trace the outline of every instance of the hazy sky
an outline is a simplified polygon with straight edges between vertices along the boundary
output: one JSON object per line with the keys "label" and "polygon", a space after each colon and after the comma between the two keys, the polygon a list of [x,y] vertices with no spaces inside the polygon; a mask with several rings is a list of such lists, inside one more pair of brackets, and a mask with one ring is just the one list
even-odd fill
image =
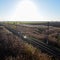
{"label": "hazy sky", "polygon": [[0,21],[9,21],[7,20],[12,21],[59,21],[60,19],[60,0],[0,0]]}

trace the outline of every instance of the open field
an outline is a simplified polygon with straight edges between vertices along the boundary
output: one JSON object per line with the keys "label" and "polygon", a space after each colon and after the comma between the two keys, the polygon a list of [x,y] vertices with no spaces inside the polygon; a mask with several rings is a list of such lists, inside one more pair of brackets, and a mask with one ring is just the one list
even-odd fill
{"label": "open field", "polygon": [[[8,24],[6,26],[7,26],[19,32],[21,32],[23,34],[27,36],[32,37],[32,38],[35,38],[44,42],[46,42],[46,40],[48,40],[50,44],[51,43],[53,45],[57,46],[57,47],[60,47],[60,38],[59,37],[60,37],[60,27],[59,26],[60,26],[59,24],[59,22],[56,22],[54,23],[54,22],[51,22],[48,24],[48,22],[44,22],[42,23],[41,21],[39,25],[39,22],[38,23],[35,22],[35,23],[33,23],[33,25],[31,25],[31,23],[28,24],[15,24],[13,23],[13,24]],[[46,25],[49,25],[49,26],[46,26]],[[56,24],[58,27],[56,27]],[[37,26],[36,24],[38,24]],[[44,24],[46,24],[45,26]],[[16,23],[16,22],[15,22]],[[40,25],[41,24],[41,25]],[[53,26],[52,25],[53,25]],[[58,25],[59,25],[59,26]]]}
{"label": "open field", "polygon": [[50,60],[54,59],[55,60],[60,60],[58,58],[53,56],[41,51],[41,50],[34,46],[22,40],[22,38],[20,38],[12,33],[12,32],[5,28],[5,27],[10,28],[16,31],[18,31],[18,34],[21,34],[25,37],[23,38],[28,38],[35,39],[44,43],[50,46],[52,46],[60,51],[60,27],[56,27],[50,26],[49,27],[44,25],[38,25],[40,24],[37,25],[33,24],[35,25],[29,24],[14,24],[8,23],[10,24],[7,23],[3,23],[5,24],[1,24],[5,26],[0,26],[0,39],[1,37],[0,42],[1,45],[0,46],[0,51],[1,55],[0,53],[0,59],[13,60]]}

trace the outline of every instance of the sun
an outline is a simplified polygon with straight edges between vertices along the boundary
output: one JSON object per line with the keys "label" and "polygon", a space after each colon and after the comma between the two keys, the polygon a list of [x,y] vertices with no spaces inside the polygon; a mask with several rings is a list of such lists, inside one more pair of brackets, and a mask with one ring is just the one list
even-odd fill
{"label": "sun", "polygon": [[31,21],[39,19],[39,16],[37,6],[30,0],[23,0],[21,1],[17,4],[15,13],[14,14],[14,18],[13,16],[14,20],[21,21]]}

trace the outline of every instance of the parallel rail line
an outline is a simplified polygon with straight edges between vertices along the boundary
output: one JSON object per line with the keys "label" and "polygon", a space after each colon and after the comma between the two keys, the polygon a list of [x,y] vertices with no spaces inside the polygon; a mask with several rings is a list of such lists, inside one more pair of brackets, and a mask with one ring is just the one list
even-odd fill
{"label": "parallel rail line", "polygon": [[44,52],[49,54],[55,57],[56,57],[60,58],[60,51],[57,50],[50,47],[48,47],[50,46],[46,44],[35,39],[32,39],[28,37],[26,38],[23,37],[23,33],[22,35],[20,31],[20,34],[17,33],[19,32],[15,30],[5,26],[5,28],[12,32],[12,33],[16,35],[20,38],[23,38],[21,39],[29,43],[30,44],[31,44],[36,47],[43,51]]}

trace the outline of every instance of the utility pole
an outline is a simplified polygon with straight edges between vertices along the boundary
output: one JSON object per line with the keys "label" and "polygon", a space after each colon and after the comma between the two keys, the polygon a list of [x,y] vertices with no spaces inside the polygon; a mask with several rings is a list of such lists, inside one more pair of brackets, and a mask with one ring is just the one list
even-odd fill
{"label": "utility pole", "polygon": [[47,22],[47,29],[46,33],[45,42],[46,44],[50,43],[48,42],[49,32],[49,22]]}
{"label": "utility pole", "polygon": [[48,44],[49,42],[48,43],[49,33],[49,22],[45,23],[47,24],[46,32],[46,36],[44,40],[44,43]]}
{"label": "utility pole", "polygon": [[49,23],[48,21],[47,25],[48,23],[47,28],[48,26],[47,31],[48,29],[47,34],[47,41],[46,42],[48,45],[49,41],[48,43],[49,33]]}

